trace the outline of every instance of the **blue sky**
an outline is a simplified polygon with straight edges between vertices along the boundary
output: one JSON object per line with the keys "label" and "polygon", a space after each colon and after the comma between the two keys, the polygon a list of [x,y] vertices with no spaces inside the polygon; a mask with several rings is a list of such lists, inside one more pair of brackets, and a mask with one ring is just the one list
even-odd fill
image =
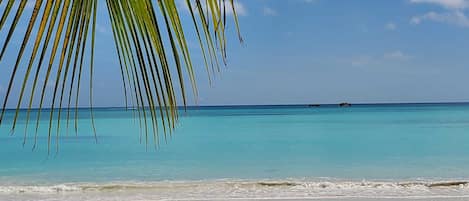
{"label": "blue sky", "polygon": [[[234,31],[233,23],[229,23],[228,65],[224,67],[221,74],[216,76],[213,84],[209,86],[202,60],[195,37],[188,36],[189,43],[197,69],[197,75],[200,105],[250,104],[293,104],[355,102],[371,103],[376,102],[428,102],[469,101],[469,21],[469,0],[357,0],[351,1],[329,0],[238,0],[236,6],[240,15],[241,29],[245,42],[240,44]],[[95,102],[96,106],[122,106],[123,102],[119,70],[110,26],[104,1],[100,1],[96,53],[96,73]],[[0,101],[4,96],[13,59],[6,59],[0,65]],[[13,43],[19,44],[22,34],[13,37]],[[185,8],[181,5],[182,17],[189,17]],[[6,31],[2,30],[0,34],[0,43],[5,39]],[[17,54],[11,49],[6,56],[12,58]],[[87,106],[87,99],[85,95],[79,105]],[[194,33],[189,28],[186,34]]]}

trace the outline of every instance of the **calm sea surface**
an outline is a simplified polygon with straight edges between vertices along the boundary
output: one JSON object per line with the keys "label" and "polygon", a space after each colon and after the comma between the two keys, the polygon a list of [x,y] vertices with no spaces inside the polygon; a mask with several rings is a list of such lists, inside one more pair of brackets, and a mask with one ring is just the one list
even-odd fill
{"label": "calm sea surface", "polygon": [[35,120],[30,123],[24,148],[23,143],[25,132],[24,125],[25,111],[21,111],[16,133],[10,133],[13,111],[7,111],[6,122],[0,128],[0,186],[10,187],[10,191],[3,189],[4,193],[16,192],[18,187],[51,186],[65,184],[98,184],[118,182],[125,183],[153,184],[186,182],[253,181],[263,180],[272,181],[345,181],[356,182],[365,181],[456,181],[469,179],[469,104],[402,104],[398,105],[354,105],[348,108],[333,106],[318,107],[294,106],[199,107],[181,111],[177,128],[165,142],[161,131],[157,150],[153,142],[153,136],[149,136],[149,144],[145,143],[145,134],[140,132],[138,122],[133,117],[133,111],[119,108],[95,109],[95,118],[98,140],[96,144],[90,124],[89,109],[79,110],[79,126],[77,136],[73,128],[73,121],[68,131],[64,120],[59,135],[59,150],[56,154],[56,128],[52,131],[51,154],[47,155],[48,117],[46,112],[39,126],[37,148],[33,151]]}

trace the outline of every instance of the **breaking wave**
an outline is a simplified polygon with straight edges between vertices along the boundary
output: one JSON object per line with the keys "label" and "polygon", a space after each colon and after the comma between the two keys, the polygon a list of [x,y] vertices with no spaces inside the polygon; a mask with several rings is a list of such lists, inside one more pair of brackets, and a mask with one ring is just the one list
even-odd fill
{"label": "breaking wave", "polygon": [[[469,197],[469,181],[345,181],[329,180],[317,181],[295,180],[227,180],[186,181],[137,182],[82,183],[68,183],[53,185],[0,185],[0,198],[7,196],[14,199],[26,195],[32,196],[37,195],[45,199],[56,196],[66,196],[68,200],[73,200],[74,196],[85,194],[101,200],[106,200],[106,196],[118,196],[123,199],[144,200],[158,200],[163,199],[167,200],[230,199],[292,199],[361,197],[368,198],[424,198],[459,197]],[[94,200],[88,196],[88,200]]]}

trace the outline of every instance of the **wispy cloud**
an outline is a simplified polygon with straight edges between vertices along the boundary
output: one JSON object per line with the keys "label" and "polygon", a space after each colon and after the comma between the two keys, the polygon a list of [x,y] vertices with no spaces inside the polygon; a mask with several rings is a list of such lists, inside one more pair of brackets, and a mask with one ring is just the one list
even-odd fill
{"label": "wispy cloud", "polygon": [[[248,14],[246,7],[241,3],[238,1],[234,1],[234,7],[235,9],[237,14],[241,16],[247,16]],[[227,10],[227,14],[229,15],[233,15],[231,3],[229,1],[225,1],[225,5]]]}
{"label": "wispy cloud", "polygon": [[425,21],[430,21],[442,23],[450,24],[462,27],[469,27],[469,17],[465,14],[465,10],[469,9],[469,0],[410,0],[411,3],[418,4],[431,4],[439,6],[445,9],[447,11],[437,12],[432,11],[424,14],[415,16],[411,18],[410,23],[416,25],[420,24]]}
{"label": "wispy cloud", "polygon": [[431,21],[433,21],[443,23],[451,24],[463,27],[469,27],[469,19],[463,12],[459,11],[455,11],[453,12],[447,12],[443,13],[429,12],[423,15],[419,16],[415,16],[411,19],[411,23],[414,24],[419,24],[426,20]]}
{"label": "wispy cloud", "polygon": [[397,29],[397,25],[395,23],[391,22],[390,22],[386,24],[385,27],[386,30],[391,30],[392,31]]}
{"label": "wispy cloud", "polygon": [[268,7],[264,7],[263,10],[263,14],[266,16],[276,16],[278,15],[277,11],[272,8]]}
{"label": "wispy cloud", "polygon": [[464,9],[469,8],[469,0],[410,0],[411,3],[421,3],[432,4],[442,6],[448,9]]}
{"label": "wispy cloud", "polygon": [[363,55],[352,57],[352,58],[348,60],[350,65],[360,67],[360,66],[381,65],[388,63],[395,62],[405,62],[411,60],[413,57],[407,54],[406,54],[399,50],[395,50],[397,51],[393,51],[387,52],[381,55]]}
{"label": "wispy cloud", "polygon": [[405,54],[399,50],[394,51],[383,54],[383,58],[387,60],[402,61],[406,61],[412,58],[411,56]]}

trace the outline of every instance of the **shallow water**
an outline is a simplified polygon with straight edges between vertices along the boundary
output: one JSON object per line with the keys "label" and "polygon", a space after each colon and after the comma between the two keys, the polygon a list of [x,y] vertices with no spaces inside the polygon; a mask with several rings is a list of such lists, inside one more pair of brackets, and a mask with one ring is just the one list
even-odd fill
{"label": "shallow water", "polygon": [[[160,143],[156,151],[153,145],[153,136],[149,136],[146,146],[144,133],[139,132],[139,123],[134,120],[132,111],[119,108],[106,108],[94,110],[98,139],[97,145],[90,125],[89,110],[83,108],[79,112],[79,130],[75,136],[73,120],[67,131],[66,121],[62,120],[57,154],[56,152],[56,128],[51,131],[51,154],[47,155],[47,146],[49,118],[45,112],[39,126],[37,148],[33,151],[35,121],[29,125],[25,146],[23,146],[25,111],[21,111],[18,127],[10,137],[11,120],[15,111],[8,111],[6,124],[0,126],[0,196],[24,196],[48,193],[73,194],[82,190],[83,184],[100,186],[94,190],[84,189],[88,192],[101,192],[102,187],[109,191],[126,193],[143,191],[140,187],[152,186],[152,192],[159,192],[160,198],[177,198],[181,199],[203,194],[204,190],[213,189],[211,185],[220,186],[217,192],[226,195],[240,189],[240,195],[264,196],[277,192],[287,197],[322,196],[321,192],[331,192],[330,195],[385,196],[403,195],[410,196],[462,196],[469,195],[469,191],[465,184],[448,187],[429,187],[419,182],[428,183],[444,181],[468,181],[469,174],[469,104],[406,104],[402,105],[355,105],[349,108],[330,106],[309,108],[305,106],[262,106],[189,108],[186,112],[182,112],[177,128],[165,142],[163,132],[159,132]],[[201,181],[194,188],[188,187],[179,194],[164,185],[174,186],[173,182],[187,184]],[[331,191],[312,187],[323,182],[330,182],[336,186],[348,185],[351,190],[345,190],[341,187]],[[300,183],[296,185],[263,186],[258,183],[265,180],[270,181]],[[228,183],[251,182],[256,190],[231,187]],[[386,182],[382,185],[363,189],[358,188],[364,182]],[[419,184],[411,187],[398,186],[404,182]],[[117,182],[117,189],[107,189],[106,185],[113,185]],[[56,186],[75,190],[55,190]],[[136,184],[138,188],[123,187]],[[379,191],[383,185],[388,190]],[[30,189],[42,189],[49,192],[38,191]],[[159,190],[155,190],[152,185],[157,185]]]}

